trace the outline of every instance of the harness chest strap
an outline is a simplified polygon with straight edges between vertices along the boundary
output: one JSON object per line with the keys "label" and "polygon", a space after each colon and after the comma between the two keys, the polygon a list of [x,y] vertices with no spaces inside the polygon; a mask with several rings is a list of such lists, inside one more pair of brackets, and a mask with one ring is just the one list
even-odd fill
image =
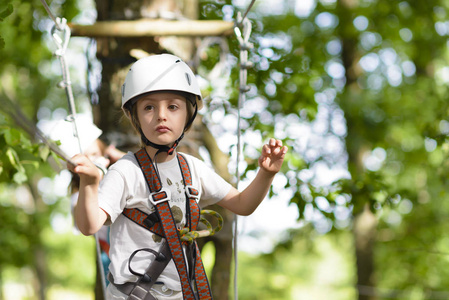
{"label": "harness chest strap", "polygon": [[[152,162],[144,148],[134,154],[139,163],[150,190],[150,200],[156,208],[157,217],[153,214],[148,215],[137,209],[125,209],[123,213],[126,217],[161,237],[165,237],[169,247],[171,256],[175,263],[181,282],[182,290],[184,299],[212,299],[209,285],[196,241],[192,244],[193,249],[194,273],[189,276],[185,257],[181,241],[179,237],[177,227],[168,202],[169,198],[168,191],[162,190],[162,185],[155,171]],[[200,209],[196,200],[198,193],[195,189],[191,188],[192,180],[189,168],[185,159],[182,155],[178,154],[178,160],[185,186],[189,204],[187,207],[187,221],[191,231],[196,230],[200,217]],[[153,283],[158,278],[153,278]],[[198,295],[194,292],[196,288]],[[196,284],[195,288],[192,283]]]}

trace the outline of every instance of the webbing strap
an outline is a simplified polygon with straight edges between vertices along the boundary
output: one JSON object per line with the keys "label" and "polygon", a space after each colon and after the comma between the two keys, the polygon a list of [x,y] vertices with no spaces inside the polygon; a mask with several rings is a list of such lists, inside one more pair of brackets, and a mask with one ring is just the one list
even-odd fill
{"label": "webbing strap", "polygon": [[[132,209],[125,208],[123,212],[123,215],[139,225],[153,232],[153,233],[162,237],[164,237],[164,234],[162,229],[162,225],[157,216],[156,216],[152,214],[148,215],[148,214],[136,208],[132,208]],[[153,216],[154,216],[158,219],[157,221],[153,221]]]}
{"label": "webbing strap", "polygon": [[[189,196],[191,225],[191,230],[196,230],[200,220],[201,211],[195,197],[199,196],[199,192],[191,188],[192,182],[191,173],[188,165],[185,159],[182,155],[178,154],[178,159],[182,175],[186,188],[186,192]],[[195,272],[195,279],[199,295],[207,296],[210,298],[203,298],[206,299],[212,299],[211,293],[208,280],[206,275],[202,261],[200,252],[196,241],[193,241],[194,245],[195,253],[196,257]]]}
{"label": "webbing strap", "polygon": [[[150,290],[159,276],[163,271],[166,267],[171,259],[171,255],[169,247],[166,241],[163,241],[160,251],[157,254],[155,251],[156,258],[152,263],[141,276],[137,282],[133,284],[131,289],[124,294],[128,294],[128,299],[133,300],[157,300],[150,292]],[[122,285],[122,290],[126,289],[126,285]],[[130,265],[134,253],[130,258],[129,263]],[[120,291],[120,286],[116,286]]]}
{"label": "webbing strap", "polygon": [[[181,281],[181,285],[184,299],[190,300],[198,299],[193,287],[189,278],[188,269],[181,242],[173,215],[172,214],[168,201],[158,201],[155,206],[158,217],[161,222],[157,222],[150,228],[144,225],[149,216],[142,212],[134,209],[124,211],[125,216],[151,231],[166,238]],[[200,209],[196,200],[199,192],[190,187],[192,182],[190,171],[187,163],[182,155],[178,154],[178,160],[186,189],[189,205],[187,205],[187,219],[190,229],[195,231],[200,219]],[[152,162],[145,149],[140,149],[135,155],[139,163],[151,193],[159,192],[163,187],[154,169]],[[198,246],[194,240],[195,258],[194,276],[199,299],[212,299],[208,281],[203,266]]]}

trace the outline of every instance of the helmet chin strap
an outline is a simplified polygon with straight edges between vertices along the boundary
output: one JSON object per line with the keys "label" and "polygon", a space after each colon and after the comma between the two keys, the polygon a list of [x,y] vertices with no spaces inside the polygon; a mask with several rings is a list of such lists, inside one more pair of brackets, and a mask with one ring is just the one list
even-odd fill
{"label": "helmet chin strap", "polygon": [[171,147],[164,145],[156,144],[147,139],[143,133],[142,130],[140,130],[141,136],[142,141],[146,144],[144,145],[150,146],[158,150],[155,156],[159,153],[162,152],[166,152],[169,154],[167,155],[172,155],[179,144],[179,143],[184,136],[184,131],[182,134],[173,144]]}
{"label": "helmet chin strap", "polygon": [[156,173],[156,175],[159,179],[160,181],[160,174],[158,168],[157,160],[157,156],[159,153],[166,152],[169,154],[167,155],[172,155],[175,151],[176,147],[178,146],[179,142],[184,136],[184,131],[182,134],[173,144],[171,147],[164,145],[156,144],[148,140],[143,133],[141,129],[140,128],[141,137],[142,141],[146,144],[145,145],[153,147],[153,148],[157,149],[157,151],[152,159],[150,160]]}

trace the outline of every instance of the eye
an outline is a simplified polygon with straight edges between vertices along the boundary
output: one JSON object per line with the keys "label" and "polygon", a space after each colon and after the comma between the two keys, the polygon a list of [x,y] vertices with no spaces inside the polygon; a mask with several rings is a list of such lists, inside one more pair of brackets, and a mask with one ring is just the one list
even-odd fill
{"label": "eye", "polygon": [[146,105],[144,108],[144,110],[149,111],[154,110],[154,106],[152,105]]}
{"label": "eye", "polygon": [[170,104],[168,108],[171,110],[175,110],[178,109],[178,106],[174,104],[171,105]]}

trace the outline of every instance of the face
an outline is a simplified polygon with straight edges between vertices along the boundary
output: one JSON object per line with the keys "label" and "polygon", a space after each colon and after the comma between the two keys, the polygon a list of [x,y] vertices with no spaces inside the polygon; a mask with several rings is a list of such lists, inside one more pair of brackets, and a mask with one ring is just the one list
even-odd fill
{"label": "face", "polygon": [[90,160],[96,164],[99,164],[105,167],[105,168],[109,166],[110,162],[110,160],[105,157],[104,154],[104,150],[105,146],[104,145],[101,141],[97,139],[84,151],[84,153]]}
{"label": "face", "polygon": [[142,130],[147,139],[156,144],[172,146],[170,145],[179,138],[183,132],[186,123],[187,115],[187,105],[186,98],[177,94],[166,92],[161,92],[157,93],[151,93],[139,99],[136,104],[138,119]]}

